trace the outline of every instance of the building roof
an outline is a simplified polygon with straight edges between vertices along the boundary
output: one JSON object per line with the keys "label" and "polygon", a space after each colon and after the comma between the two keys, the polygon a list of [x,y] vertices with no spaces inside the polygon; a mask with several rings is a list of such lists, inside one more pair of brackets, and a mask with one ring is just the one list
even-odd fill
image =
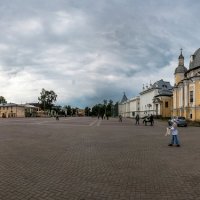
{"label": "building roof", "polygon": [[198,49],[197,49],[191,57],[191,60],[189,65],[189,69],[194,69],[192,68],[200,67],[200,48]]}
{"label": "building roof", "polygon": [[[184,65],[184,56],[182,54],[182,48],[181,50],[181,54],[179,56],[179,61],[178,65],[175,70],[175,74],[178,73],[186,73],[187,71],[187,69]],[[180,61],[183,60],[182,62]]]}
{"label": "building roof", "polygon": [[165,81],[162,79],[160,80],[155,82],[152,87],[155,88],[164,89],[167,90],[165,89],[170,90],[172,89],[171,83],[170,85],[170,82]]}
{"label": "building roof", "polygon": [[30,108],[36,108],[36,106],[28,104],[24,104],[25,107]]}
{"label": "building roof", "polygon": [[157,97],[158,96],[172,96],[173,95],[172,90],[159,90],[158,93]]}
{"label": "building roof", "polygon": [[17,106],[17,104],[13,103],[4,103],[0,104],[1,107],[8,107],[13,106]]}
{"label": "building roof", "polygon": [[2,103],[4,104],[0,104],[0,107],[15,107],[13,106],[22,107],[26,107],[29,108],[27,107],[32,108],[37,108],[35,106],[27,104],[22,104],[8,103]]}
{"label": "building roof", "polygon": [[183,73],[187,72],[187,68],[185,66],[181,66],[179,65],[175,70],[175,74],[178,73]]}
{"label": "building roof", "polygon": [[171,82],[167,82],[162,79],[158,81],[153,84],[156,84],[158,89],[158,94],[161,96],[168,96],[172,95],[172,88],[173,88],[170,83]]}
{"label": "building roof", "polygon": [[126,102],[128,99],[125,94],[125,91],[124,94],[120,103]]}
{"label": "building roof", "polygon": [[147,93],[156,89],[157,89],[159,94],[162,95],[170,95],[172,94],[172,90],[173,88],[170,83],[170,82],[165,81],[162,79],[158,81],[157,81],[152,85],[145,90],[140,93],[140,95]]}

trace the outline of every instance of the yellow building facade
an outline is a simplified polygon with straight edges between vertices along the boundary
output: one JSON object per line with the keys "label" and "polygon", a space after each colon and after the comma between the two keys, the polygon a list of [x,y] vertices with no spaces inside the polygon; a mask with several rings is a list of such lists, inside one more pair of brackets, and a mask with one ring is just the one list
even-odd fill
{"label": "yellow building facade", "polygon": [[6,104],[0,104],[0,118],[5,118],[22,117],[36,117],[38,109],[37,107],[30,105],[25,104],[25,105],[10,103]]}
{"label": "yellow building facade", "polygon": [[191,57],[189,66],[188,70],[184,65],[184,58],[181,51],[179,58],[178,66],[175,70],[174,76],[175,82],[175,83],[173,91],[173,108],[172,112],[173,116],[184,116],[186,119],[194,121],[200,121],[200,48],[198,48]]}
{"label": "yellow building facade", "polygon": [[172,96],[168,95],[170,96],[164,95],[159,95],[161,96],[157,97],[158,98],[154,100],[155,104],[157,102],[159,102],[160,106],[160,115],[164,118],[169,118],[171,115],[171,109],[173,104],[173,100]]}

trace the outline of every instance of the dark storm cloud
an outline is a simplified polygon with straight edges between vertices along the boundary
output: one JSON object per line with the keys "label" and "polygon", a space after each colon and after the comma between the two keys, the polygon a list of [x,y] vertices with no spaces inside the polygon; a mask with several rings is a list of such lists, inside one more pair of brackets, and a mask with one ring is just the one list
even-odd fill
{"label": "dark storm cloud", "polygon": [[38,97],[41,88],[52,89],[58,93],[58,103],[67,104],[77,104],[77,106],[85,106],[94,104],[105,99],[120,100],[124,91],[130,98],[139,93],[143,84],[156,81],[161,77],[169,81],[173,81],[173,73],[176,66],[180,47],[184,49],[185,62],[187,67],[189,61],[189,57],[199,46],[200,41],[199,37],[200,32],[198,15],[200,2],[185,0],[170,1],[165,0],[157,1],[151,0],[147,1],[133,0],[103,0],[99,1],[87,0],[78,1],[70,0],[26,0],[16,0],[6,1],[0,0],[0,76],[2,88],[1,92],[10,102],[33,101]]}

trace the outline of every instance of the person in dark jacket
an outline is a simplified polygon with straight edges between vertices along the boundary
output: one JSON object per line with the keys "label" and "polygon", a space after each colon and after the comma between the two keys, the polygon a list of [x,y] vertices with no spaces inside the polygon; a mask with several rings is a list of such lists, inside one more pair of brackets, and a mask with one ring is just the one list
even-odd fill
{"label": "person in dark jacket", "polygon": [[139,121],[140,119],[139,114],[137,114],[135,119],[136,121],[136,125],[139,125]]}
{"label": "person in dark jacket", "polygon": [[119,115],[119,122],[122,122],[122,115]]}
{"label": "person in dark jacket", "polygon": [[154,121],[152,113],[149,118],[149,120],[151,124],[151,127],[154,123]]}

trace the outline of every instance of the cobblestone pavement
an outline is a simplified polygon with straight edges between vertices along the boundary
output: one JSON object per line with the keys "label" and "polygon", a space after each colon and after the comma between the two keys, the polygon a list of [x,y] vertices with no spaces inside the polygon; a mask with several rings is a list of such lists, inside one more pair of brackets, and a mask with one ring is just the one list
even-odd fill
{"label": "cobblestone pavement", "polygon": [[92,118],[83,118],[62,118],[58,121],[50,118],[37,119],[0,119],[0,200],[152,200],[200,200],[200,128],[193,127],[179,128],[180,134],[181,147],[168,147],[169,137],[164,136],[166,128],[166,123],[162,122],[156,122],[154,127],[141,125],[136,126],[133,120],[129,119],[125,119],[121,124],[117,119],[103,120]]}

